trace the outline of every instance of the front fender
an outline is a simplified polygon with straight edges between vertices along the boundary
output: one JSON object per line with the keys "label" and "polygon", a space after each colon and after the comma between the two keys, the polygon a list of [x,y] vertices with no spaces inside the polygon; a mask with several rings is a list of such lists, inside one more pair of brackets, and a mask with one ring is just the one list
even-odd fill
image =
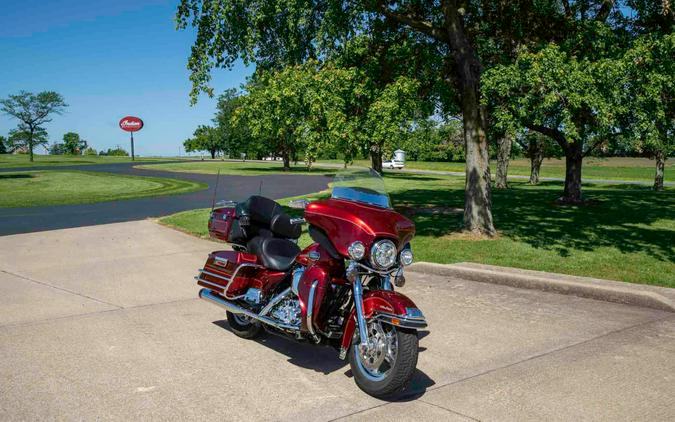
{"label": "front fender", "polygon": [[[427,325],[426,321],[422,313],[414,302],[406,296],[397,292],[384,290],[365,291],[363,298],[364,317],[368,320],[374,318],[378,318],[383,322],[404,328],[415,329],[425,328]],[[340,351],[340,358],[344,359],[355,333],[356,323],[355,309],[352,309],[344,328]]]}

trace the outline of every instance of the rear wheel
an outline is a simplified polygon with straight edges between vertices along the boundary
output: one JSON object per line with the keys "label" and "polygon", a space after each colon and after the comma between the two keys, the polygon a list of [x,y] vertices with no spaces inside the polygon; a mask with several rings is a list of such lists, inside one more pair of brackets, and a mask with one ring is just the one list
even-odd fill
{"label": "rear wheel", "polygon": [[403,329],[375,320],[368,322],[367,328],[370,344],[368,348],[362,350],[357,336],[352,343],[349,354],[350,364],[356,383],[363,391],[372,396],[380,398],[386,398],[404,389],[412,377],[416,367],[418,356],[418,340],[416,331]]}
{"label": "rear wheel", "polygon": [[231,329],[238,336],[247,339],[251,339],[259,336],[263,330],[262,324],[253,319],[242,314],[237,314],[227,311],[227,319]]}

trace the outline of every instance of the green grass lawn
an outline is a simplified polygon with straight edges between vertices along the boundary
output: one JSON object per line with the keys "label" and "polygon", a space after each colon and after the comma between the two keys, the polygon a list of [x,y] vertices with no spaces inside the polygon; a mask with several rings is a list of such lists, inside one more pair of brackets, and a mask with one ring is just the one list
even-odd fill
{"label": "green grass lawn", "polygon": [[273,173],[296,174],[308,174],[312,175],[333,174],[336,170],[314,166],[309,171],[304,164],[292,165],[290,170],[285,173],[282,169],[283,164],[279,161],[262,162],[256,161],[239,162],[231,161],[209,160],[201,161],[177,163],[149,164],[136,166],[136,167],[151,170],[208,174],[217,174],[219,170],[221,175],[248,175],[253,176]]}
{"label": "green grass lawn", "polygon": [[[103,164],[126,162],[131,162],[131,157],[99,156],[78,156],[56,155],[34,155],[34,162],[30,162],[28,154],[0,154],[0,168],[32,167],[33,166],[53,166],[76,165]],[[147,157],[136,157],[136,162],[159,161],[166,160],[171,158]]]}
{"label": "green grass lawn", "polygon": [[[591,185],[584,188],[585,197],[594,201],[590,205],[579,207],[556,206],[555,199],[560,196],[561,184],[551,182],[534,187],[522,182],[513,182],[513,189],[493,192],[495,224],[501,234],[494,240],[474,240],[458,232],[461,222],[464,193],[462,179],[457,177],[389,174],[384,178],[396,209],[414,219],[418,233],[412,243],[417,261],[448,263],[465,261],[665,286],[675,287],[675,191],[671,188],[657,194],[646,187],[615,185]],[[193,210],[167,217],[160,222],[199,236],[207,236],[208,210]],[[311,240],[304,234],[301,242],[304,246]]]}
{"label": "green grass lawn", "polygon": [[164,178],[140,177],[97,172],[63,171],[52,170],[46,171],[14,172],[0,173],[0,207],[26,207],[52,205],[89,203],[154,196],[185,193],[207,188],[207,185],[183,180]]}
{"label": "green grass lawn", "polygon": [[[625,158],[621,157],[603,158],[588,157],[584,161],[583,171],[583,179],[630,180],[653,182],[655,173],[655,161],[644,158]],[[406,169],[413,169],[458,172],[465,172],[464,162],[434,162],[406,161]],[[565,178],[565,161],[560,159],[546,159],[542,165],[540,177]],[[509,175],[515,175],[530,176],[530,162],[526,159],[515,159],[510,161],[509,170]],[[666,164],[666,180],[675,173],[675,160],[668,160]],[[368,167],[371,163],[367,160],[358,160],[353,164]],[[323,160],[318,163],[342,164],[342,160]],[[492,175],[496,173],[495,161],[491,160]]]}
{"label": "green grass lawn", "polygon": [[[213,160],[196,160],[188,163],[157,163],[143,164],[136,167],[156,170],[210,174],[215,174],[220,170],[221,174],[246,175],[259,175],[282,172],[282,165],[281,161],[271,162],[260,162],[254,161],[240,162]],[[591,158],[584,160],[583,179],[630,180],[652,182],[654,175],[654,161],[642,158]],[[405,163],[407,169],[432,170],[439,171],[464,172],[464,162],[421,162],[409,161]],[[302,162],[292,166],[288,173],[295,174],[330,174],[335,172],[338,168],[321,167],[321,163],[335,166],[343,164],[341,160],[320,160],[309,172]],[[550,177],[565,178],[565,160],[549,159],[542,164],[541,177]],[[530,176],[530,162],[525,159],[517,159],[510,162],[509,175]],[[675,163],[671,159],[666,166],[666,180],[675,173]],[[367,160],[356,160],[353,165],[369,167],[371,163]],[[493,159],[492,166],[492,174],[496,172]]]}

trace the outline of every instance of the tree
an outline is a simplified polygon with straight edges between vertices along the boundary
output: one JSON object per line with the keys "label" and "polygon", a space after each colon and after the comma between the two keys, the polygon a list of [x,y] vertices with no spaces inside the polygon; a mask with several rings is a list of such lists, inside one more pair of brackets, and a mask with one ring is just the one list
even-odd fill
{"label": "tree", "polygon": [[513,137],[510,133],[505,133],[498,139],[497,146],[497,169],[495,179],[495,188],[500,189],[508,189],[508,169],[512,147]]}
{"label": "tree", "polygon": [[[197,29],[197,35],[188,64],[193,85],[191,97],[195,102],[200,91],[209,92],[210,71],[215,67],[229,67],[240,58],[246,63],[255,63],[258,70],[280,69],[288,65],[296,65],[312,59],[323,59],[347,48],[350,40],[368,34],[377,39],[379,35],[392,32],[416,39],[441,59],[443,66],[433,67],[434,60],[426,62],[418,68],[411,66],[418,74],[433,74],[435,80],[446,85],[452,93],[451,102],[461,110],[465,140],[466,174],[464,225],[467,230],[490,235],[494,233],[492,217],[487,133],[488,109],[480,103],[484,70],[496,64],[508,65],[521,48],[534,52],[551,42],[559,43],[567,54],[581,52],[580,59],[585,59],[584,51],[595,52],[599,49],[614,49],[606,37],[595,37],[604,30],[614,31],[628,39],[626,28],[644,17],[632,18],[624,16],[623,10],[634,3],[649,4],[648,0],[521,0],[515,1],[453,0],[426,1],[412,0],[358,0],[346,2],[334,2],[302,0],[267,1],[255,0],[182,0],[176,16],[179,29],[192,25]],[[661,0],[664,9],[670,10],[669,0]],[[645,6],[638,14],[652,11],[651,6]]]}
{"label": "tree", "polygon": [[129,153],[125,150],[119,146],[118,146],[114,148],[110,148],[106,151],[101,150],[99,153],[99,156],[129,156]]}
{"label": "tree", "polygon": [[552,139],[537,132],[526,130],[515,137],[517,145],[523,150],[525,157],[529,158],[531,163],[531,171],[529,180],[529,184],[536,185],[540,183],[540,171],[542,163],[545,158],[558,157],[562,156],[562,152]]}
{"label": "tree", "polygon": [[49,146],[49,154],[52,155],[62,155],[66,154],[66,152],[65,147],[63,143],[55,143]]}
{"label": "tree", "polygon": [[413,129],[409,132],[404,140],[398,147],[402,149],[406,152],[406,160],[417,161],[464,161],[464,145],[461,122],[456,119],[451,119],[447,122],[438,120],[434,118],[420,120],[415,122]]}
{"label": "tree", "polygon": [[208,126],[201,125],[193,132],[193,137],[184,141],[184,147],[186,152],[201,151],[208,151],[213,159],[215,158],[217,152],[223,150],[223,144],[218,132],[215,128]]}
{"label": "tree", "polygon": [[232,157],[242,152],[247,153],[250,149],[254,149],[251,135],[246,125],[236,121],[235,115],[242,105],[242,94],[235,89],[228,89],[218,97],[216,117],[213,120],[222,144],[222,150],[227,153]]}
{"label": "tree", "polygon": [[9,151],[7,149],[6,143],[7,141],[5,137],[4,136],[0,136],[0,154],[7,154]]}
{"label": "tree", "polygon": [[193,83],[192,102],[196,101],[199,91],[212,92],[208,85],[212,67],[229,67],[240,57],[245,62],[255,62],[259,69],[279,68],[300,63],[345,45],[349,38],[368,32],[382,23],[396,30],[415,34],[445,57],[450,71],[437,74],[435,79],[439,81],[449,80],[458,97],[463,116],[466,156],[466,179],[464,225],[467,230],[489,235],[495,234],[491,209],[490,174],[484,112],[480,105],[480,77],[482,67],[469,28],[477,28],[473,23],[480,13],[479,2],[470,2],[469,8],[463,1],[447,0],[439,3],[411,1],[390,2],[386,1],[339,2],[307,1],[278,2],[260,1],[218,1],[182,0],[177,13],[178,28],[185,28],[190,24],[197,28],[197,36],[188,65]]}
{"label": "tree", "polygon": [[91,147],[87,147],[84,151],[83,154],[87,156],[96,156],[97,154],[97,150]]}
{"label": "tree", "polygon": [[286,67],[279,72],[261,72],[255,80],[247,85],[248,93],[242,103],[242,107],[238,110],[237,123],[245,122],[252,136],[259,140],[261,148],[276,156],[282,156],[284,171],[289,170],[291,158],[302,148],[301,142],[304,129],[302,127],[308,116],[309,108],[305,102],[306,81],[306,75],[309,70],[309,66]]}
{"label": "tree", "polygon": [[[33,162],[33,148],[39,144],[36,134],[45,130],[40,126],[51,121],[51,115],[55,114],[60,115],[67,106],[60,94],[52,91],[46,91],[35,94],[21,90],[19,94],[11,95],[7,98],[0,101],[0,109],[4,113],[20,121],[18,129],[23,135],[22,139],[26,146],[30,155],[30,161]],[[44,133],[46,139],[46,130]]]}
{"label": "tree", "polygon": [[363,97],[365,80],[360,79],[357,68],[336,66],[333,62],[321,64],[315,61],[311,61],[303,66],[296,67],[303,85],[301,93],[303,105],[306,109],[298,131],[299,145],[304,149],[305,163],[309,169],[320,153],[324,155],[341,156],[346,164],[351,163],[361,150],[366,149],[362,128],[362,113],[356,104]]}
{"label": "tree", "polygon": [[63,135],[63,139],[64,153],[72,155],[80,155],[87,147],[87,141],[81,139],[80,135],[74,132],[69,132]]}
{"label": "tree", "polygon": [[498,96],[505,105],[500,112],[499,119],[513,120],[521,126],[549,137],[557,143],[564,152],[566,160],[566,172],[563,196],[559,199],[561,203],[577,204],[582,202],[581,187],[582,160],[602,144],[614,138],[621,106],[620,95],[621,84],[615,84],[624,75],[619,62],[610,59],[593,61],[569,56],[556,45],[551,45],[536,53],[522,52],[514,64],[506,66],[497,66],[486,72],[485,85],[486,95]]}
{"label": "tree", "polygon": [[11,130],[9,133],[8,142],[9,150],[13,152],[23,152],[32,154],[34,148],[39,146],[48,144],[48,135],[46,130],[40,127],[34,129],[34,133],[28,132],[30,131],[20,129],[21,125],[20,124],[19,128]]}
{"label": "tree", "polygon": [[669,34],[664,36],[646,35],[637,40],[633,47],[625,54],[624,63],[627,73],[625,81],[626,91],[625,121],[629,129],[627,133],[630,142],[635,149],[655,159],[656,165],[654,189],[659,191],[664,189],[664,172],[666,159],[675,151],[675,34]]}
{"label": "tree", "polygon": [[373,169],[382,173],[382,159],[383,153],[391,156],[396,146],[402,142],[406,134],[406,129],[410,126],[416,107],[415,94],[418,88],[416,81],[401,76],[394,82],[386,86],[379,94],[369,107],[365,121],[366,137],[368,141]]}

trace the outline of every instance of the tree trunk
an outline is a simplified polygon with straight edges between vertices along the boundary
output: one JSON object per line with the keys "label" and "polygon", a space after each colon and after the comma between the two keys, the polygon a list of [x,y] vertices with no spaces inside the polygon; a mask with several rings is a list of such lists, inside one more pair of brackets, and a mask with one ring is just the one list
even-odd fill
{"label": "tree trunk", "polygon": [[580,141],[575,142],[570,144],[566,152],[566,173],[563,197],[560,198],[559,202],[569,204],[578,204],[582,202],[581,185],[582,163],[583,158]]}
{"label": "tree trunk", "polygon": [[499,189],[508,189],[508,183],[507,179],[509,162],[512,145],[512,138],[510,134],[506,134],[498,140],[497,167],[495,188]]}
{"label": "tree trunk", "polygon": [[538,185],[540,181],[540,171],[541,165],[543,161],[543,154],[531,157],[531,172],[529,182],[529,184],[534,185]]}
{"label": "tree trunk", "polygon": [[33,146],[33,142],[34,130],[31,126],[28,142],[29,156],[29,161],[32,162],[34,161]]}
{"label": "tree trunk", "polygon": [[209,149],[209,152],[211,156],[212,159],[215,159],[216,150],[215,149],[211,149],[210,151]]}
{"label": "tree trunk", "polygon": [[283,171],[289,171],[290,169],[290,155],[288,151],[284,150],[282,154],[283,162]]}
{"label": "tree trunk", "polygon": [[380,147],[377,145],[372,145],[370,149],[371,165],[372,169],[376,171],[381,175],[383,170],[382,167],[382,155]]}
{"label": "tree trunk", "polygon": [[486,132],[480,117],[478,102],[475,100],[475,108],[463,107],[465,147],[466,155],[464,221],[464,229],[477,234],[491,236],[495,234],[491,210],[491,180]]}
{"label": "tree trunk", "polygon": [[656,165],[656,169],[653,189],[657,191],[662,191],[664,188],[664,179],[665,159],[665,155],[662,150],[655,154]]}
{"label": "tree trunk", "polygon": [[488,145],[486,133],[487,123],[486,112],[480,104],[480,90],[481,64],[477,54],[466,34],[464,28],[463,15],[453,2],[444,2],[444,12],[449,45],[452,49],[452,57],[454,61],[456,89],[461,102],[460,106],[463,118],[463,123],[466,159],[465,201],[464,208],[464,229],[480,235],[494,236],[495,231],[491,209],[491,178],[489,164]]}
{"label": "tree trunk", "polygon": [[539,184],[540,170],[544,157],[544,149],[542,144],[534,140],[529,143],[528,148],[528,154],[531,161],[531,172],[529,182],[529,184],[534,185]]}

